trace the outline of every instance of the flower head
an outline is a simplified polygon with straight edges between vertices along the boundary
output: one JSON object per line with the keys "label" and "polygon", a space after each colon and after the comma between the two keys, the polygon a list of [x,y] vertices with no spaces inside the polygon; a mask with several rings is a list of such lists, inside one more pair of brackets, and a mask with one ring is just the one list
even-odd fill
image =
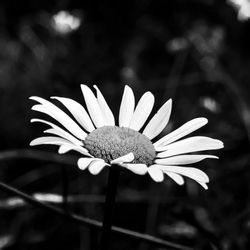
{"label": "flower head", "polygon": [[73,14],[65,10],[61,10],[52,17],[52,21],[51,23],[54,30],[60,34],[65,35],[70,33],[75,30],[77,30],[80,26],[82,21],[80,16],[73,15]]}
{"label": "flower head", "polygon": [[154,142],[154,139],[161,133],[168,123],[171,114],[172,100],[168,100],[149,121],[145,126],[145,124],[151,112],[154,105],[154,97],[151,92],[147,92],[142,96],[137,105],[135,105],[134,93],[130,87],[125,86],[120,108],[118,126],[115,125],[115,118],[100,90],[95,85],[96,93],[96,97],[89,87],[85,85],[80,85],[86,105],[86,109],[80,104],[72,99],[61,97],[51,97],[65,106],[71,116],[67,114],[51,102],[39,97],[33,97],[29,98],[39,103],[32,107],[33,110],[47,114],[56,121],[58,125],[42,119],[32,119],[31,122],[39,122],[47,124],[50,128],[43,132],[50,135],[37,138],[30,143],[31,146],[46,144],[51,144],[59,146],[58,152],[62,154],[72,150],[79,152],[82,156],[78,161],[78,167],[83,170],[88,168],[91,174],[98,174],[106,166],[111,167],[115,167],[119,166],[140,175],[144,175],[148,173],[154,181],[159,182],[163,181],[165,173],[167,175],[180,185],[184,184],[183,176],[189,177],[196,181],[206,189],[209,178],[204,172],[196,168],[182,166],[185,165],[195,163],[207,158],[218,158],[213,155],[191,154],[190,153],[223,148],[223,143],[218,140],[202,136],[195,136],[180,140],[180,139],[203,126],[208,122],[206,118],[196,118],[186,123],[177,129]]}
{"label": "flower head", "polygon": [[238,18],[240,21],[244,21],[250,18],[250,4],[249,0],[228,0],[227,2],[235,7],[238,11]]}

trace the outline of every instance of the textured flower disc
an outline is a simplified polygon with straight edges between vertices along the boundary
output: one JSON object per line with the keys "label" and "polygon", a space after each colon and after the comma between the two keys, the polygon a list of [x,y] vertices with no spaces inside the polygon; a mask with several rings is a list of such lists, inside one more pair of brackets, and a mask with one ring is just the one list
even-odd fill
{"label": "textured flower disc", "polygon": [[89,152],[92,155],[97,158],[101,158],[107,162],[113,161],[112,160],[125,155],[131,152],[134,154],[134,159],[133,163],[142,163],[148,166],[152,165],[156,154],[154,147],[151,141],[147,137],[140,133],[132,129],[128,128],[112,126],[105,126],[97,129],[90,133],[83,142],[85,147]]}

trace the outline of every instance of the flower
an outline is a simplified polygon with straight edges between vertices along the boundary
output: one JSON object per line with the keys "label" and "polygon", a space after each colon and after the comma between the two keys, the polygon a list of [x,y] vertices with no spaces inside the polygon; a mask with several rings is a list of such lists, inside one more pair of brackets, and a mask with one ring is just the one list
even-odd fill
{"label": "flower", "polygon": [[238,18],[240,21],[244,21],[250,18],[250,4],[249,0],[227,0],[228,3],[232,5],[237,9],[238,13]]}
{"label": "flower", "polygon": [[51,127],[43,132],[50,136],[44,136],[33,140],[30,144],[32,146],[46,144],[59,145],[59,155],[72,150],[76,151],[83,155],[77,162],[78,166],[81,170],[88,169],[94,175],[98,174],[106,166],[111,167],[121,167],[140,175],[145,175],[147,172],[155,182],[160,182],[164,180],[164,173],[180,185],[184,184],[183,176],[189,177],[197,182],[206,189],[209,178],[204,172],[196,168],[182,166],[184,165],[198,162],[208,158],[219,158],[213,155],[191,154],[190,153],[223,148],[223,143],[219,140],[203,136],[195,136],[180,140],[180,139],[203,126],[208,122],[206,118],[198,118],[191,120],[172,132],[153,142],[156,137],[161,133],[168,123],[170,117],[172,105],[172,99],[168,100],[149,121],[145,127],[145,125],[154,105],[154,95],[150,92],[146,92],[140,99],[137,105],[135,105],[135,99],[133,91],[129,86],[125,86],[119,112],[119,126],[115,126],[115,118],[100,90],[94,85],[96,92],[96,97],[89,87],[85,85],[80,85],[86,105],[87,110],[79,103],[71,99],[63,97],[50,97],[61,103],[70,113],[71,117],[51,102],[39,97],[31,97],[29,98],[39,103],[32,107],[32,109],[50,116],[56,120],[58,125],[42,119],[32,119],[31,122],[39,122],[47,124]]}
{"label": "flower", "polygon": [[55,31],[59,33],[60,34],[65,35],[72,32],[72,31],[77,30],[80,26],[82,21],[80,16],[74,15],[71,13],[65,10],[62,10],[60,11],[54,15],[53,15],[51,24]]}

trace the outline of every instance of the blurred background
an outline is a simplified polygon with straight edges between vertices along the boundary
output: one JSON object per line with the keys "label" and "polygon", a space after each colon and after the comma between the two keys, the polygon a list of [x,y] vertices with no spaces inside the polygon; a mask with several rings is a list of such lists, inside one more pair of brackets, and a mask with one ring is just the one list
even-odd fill
{"label": "blurred background", "polygon": [[[122,1],[81,1],[73,0],[31,1],[1,0],[0,5],[0,135],[1,181],[58,206],[62,206],[62,193],[68,191],[68,210],[90,218],[102,220],[104,195],[107,179],[107,169],[95,177],[76,168],[76,154],[61,156],[61,163],[55,161],[56,147],[39,147],[44,156],[28,146],[31,140],[41,135],[46,126],[39,124],[30,124],[30,119],[39,115],[29,109],[34,103],[27,98],[34,95],[46,98],[57,95],[71,98],[84,103],[79,84],[98,85],[117,117],[124,84],[132,86],[138,101],[143,92],[150,90],[156,97],[155,112],[169,97],[173,98],[173,110],[170,122],[163,134],[167,133],[191,119],[202,116],[209,119],[208,125],[195,133],[221,139],[226,147],[218,153],[220,160],[207,160],[194,165],[207,173],[212,181],[207,192],[192,180],[186,179],[186,184],[180,187],[167,177],[162,184],[153,183],[149,177],[140,177],[128,172],[123,173],[120,180],[114,221],[115,225],[155,236],[197,249],[250,250],[250,165],[250,103],[249,99],[250,67],[250,3],[246,0],[232,2],[224,0],[194,0],[154,1],[150,0]],[[95,249],[99,233],[56,216],[46,210],[28,205],[18,198],[0,190],[0,249],[77,249],[84,250]],[[142,250],[161,249],[139,241],[116,235],[113,239],[112,249],[137,249]],[[23,148],[28,155],[22,155]]]}

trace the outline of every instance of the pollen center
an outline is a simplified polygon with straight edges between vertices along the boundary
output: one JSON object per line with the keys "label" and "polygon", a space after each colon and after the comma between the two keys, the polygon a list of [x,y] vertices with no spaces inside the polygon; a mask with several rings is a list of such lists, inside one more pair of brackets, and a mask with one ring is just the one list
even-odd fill
{"label": "pollen center", "polygon": [[112,160],[125,155],[131,152],[133,153],[135,158],[132,163],[142,163],[148,165],[146,166],[152,165],[154,159],[156,155],[154,147],[151,141],[144,135],[132,129],[128,128],[112,126],[104,126],[93,131],[88,135],[84,141],[84,147],[88,150],[90,154],[97,158],[101,158],[107,162],[109,162]]}

